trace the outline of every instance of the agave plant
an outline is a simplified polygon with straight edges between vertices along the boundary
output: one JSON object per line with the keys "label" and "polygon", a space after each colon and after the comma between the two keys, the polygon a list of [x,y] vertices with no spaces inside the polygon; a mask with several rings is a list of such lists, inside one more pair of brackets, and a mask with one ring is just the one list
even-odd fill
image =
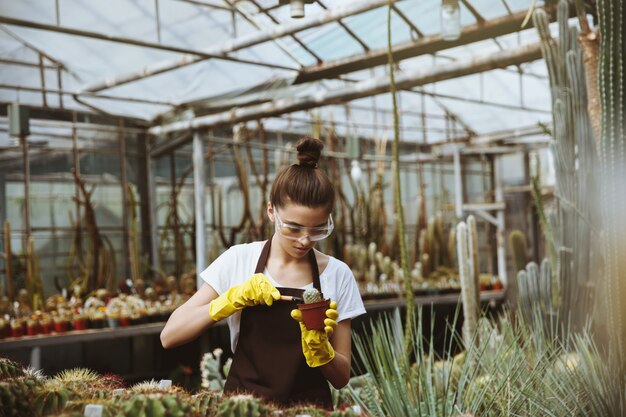
{"label": "agave plant", "polygon": [[[481,344],[470,344],[470,349],[456,356],[454,349],[459,341],[453,324],[448,328],[446,348],[438,354],[433,348],[432,338],[426,343],[421,325],[422,313],[418,311],[410,362],[403,352],[404,334],[399,314],[385,316],[372,323],[369,334],[355,337],[355,346],[364,362],[362,372],[366,372],[365,388],[351,389],[355,401],[370,415],[378,417],[479,415],[484,416],[538,415],[557,416],[624,416],[626,392],[623,375],[613,372],[596,347],[587,327],[576,334],[568,328],[557,329],[542,321],[544,317],[538,308],[531,324],[522,315],[515,317],[506,310],[496,322],[481,318],[475,337]],[[535,331],[536,323],[541,323],[540,328],[554,331]]]}

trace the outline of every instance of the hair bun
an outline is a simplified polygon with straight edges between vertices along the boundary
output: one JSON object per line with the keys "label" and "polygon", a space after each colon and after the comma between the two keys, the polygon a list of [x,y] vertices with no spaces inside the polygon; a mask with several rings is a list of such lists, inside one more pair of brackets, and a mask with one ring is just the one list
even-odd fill
{"label": "hair bun", "polygon": [[316,138],[306,136],[301,138],[298,142],[296,146],[297,152],[298,152],[297,157],[300,165],[305,165],[313,167],[316,167],[320,157],[322,150],[324,146],[323,142]]}

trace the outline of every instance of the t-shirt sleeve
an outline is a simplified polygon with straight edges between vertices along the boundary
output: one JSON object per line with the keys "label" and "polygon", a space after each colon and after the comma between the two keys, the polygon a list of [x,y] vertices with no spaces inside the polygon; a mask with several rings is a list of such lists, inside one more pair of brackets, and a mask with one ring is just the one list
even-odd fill
{"label": "t-shirt sleeve", "polygon": [[200,277],[208,284],[219,294],[221,294],[229,289],[232,285],[231,281],[233,272],[233,265],[236,261],[233,246],[223,253],[208,266],[205,270],[200,273]]}
{"label": "t-shirt sleeve", "polygon": [[340,268],[339,275],[340,281],[339,286],[339,290],[337,298],[338,310],[338,322],[348,319],[352,319],[358,316],[366,313],[362,299],[360,295],[356,280],[350,269],[347,265],[343,264]]}

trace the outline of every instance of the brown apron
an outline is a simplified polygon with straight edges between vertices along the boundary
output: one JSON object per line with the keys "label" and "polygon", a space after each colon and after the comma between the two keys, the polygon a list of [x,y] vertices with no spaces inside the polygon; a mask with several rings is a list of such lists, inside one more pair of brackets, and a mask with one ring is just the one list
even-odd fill
{"label": "brown apron", "polygon": [[[292,301],[277,300],[271,307],[262,305],[243,309],[241,315],[239,337],[232,364],[224,389],[224,393],[247,392],[285,406],[301,403],[310,403],[332,410],[332,402],[328,383],[319,368],[312,368],[307,365],[302,351],[300,326],[290,315],[291,310],[297,308],[296,303]],[[262,273],[265,268],[271,245],[270,238],[263,248],[254,273]],[[321,291],[318,268],[313,248],[308,255],[313,275],[313,286]],[[278,287],[281,294],[302,297],[303,289]]]}

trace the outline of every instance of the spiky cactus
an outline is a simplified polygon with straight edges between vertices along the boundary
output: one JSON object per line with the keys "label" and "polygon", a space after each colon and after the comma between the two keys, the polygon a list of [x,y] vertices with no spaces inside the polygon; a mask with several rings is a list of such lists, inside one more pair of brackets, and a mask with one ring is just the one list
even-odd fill
{"label": "spiky cactus", "polygon": [[284,417],[296,417],[300,416],[321,417],[326,417],[327,413],[323,410],[309,405],[298,405],[281,410],[276,413],[277,416]]}
{"label": "spiky cactus", "polygon": [[229,397],[224,398],[218,408],[215,417],[260,417],[264,415],[268,412],[268,406],[264,404],[261,400],[251,395],[234,395]]}
{"label": "spiky cactus", "polygon": [[7,358],[0,358],[0,380],[1,380],[23,376],[25,375],[23,368],[17,363]]}
{"label": "spiky cactus", "polygon": [[182,388],[178,386],[172,385],[168,387],[162,387],[160,382],[154,380],[145,381],[138,383],[134,385],[130,388],[130,392],[134,393],[147,394],[187,394],[187,392]]}
{"label": "spiky cactus", "polygon": [[199,416],[188,396],[177,394],[139,394],[129,398],[120,398],[115,401],[121,402],[116,417],[136,416],[155,417],[194,417]]}
{"label": "spiky cactus", "polygon": [[591,272],[598,270],[598,254],[592,242],[600,237],[596,234],[598,217],[591,203],[597,200],[597,159],[593,135],[587,110],[587,91],[582,55],[577,38],[578,34],[577,28],[570,28],[568,23],[569,13],[567,0],[559,0],[557,14],[559,26],[559,38],[555,41],[550,34],[547,13],[537,9],[532,16],[541,39],[543,55],[548,69],[553,107],[553,140],[550,147],[555,161],[556,178],[555,185],[556,208],[551,226],[555,247],[553,253],[557,253],[556,274],[559,281],[560,317],[568,320],[576,331],[584,326],[592,305],[593,288],[592,279],[598,275]]}
{"label": "spiky cactus", "polygon": [[36,409],[36,405],[33,400],[42,383],[37,379],[30,377],[17,377],[0,381],[0,415],[4,417],[18,417],[31,416],[35,415]]}
{"label": "spiky cactus", "polygon": [[202,416],[210,416],[214,415],[218,407],[222,397],[222,391],[207,390],[203,390],[192,396],[191,400],[197,413]]}
{"label": "spiky cactus", "polygon": [[601,150],[603,182],[602,197],[602,208],[604,223],[604,253],[606,257],[606,270],[605,289],[608,300],[608,321],[613,357],[620,359],[621,372],[622,376],[626,367],[626,304],[623,300],[626,289],[626,267],[624,255],[625,242],[624,235],[625,226],[626,198],[623,182],[626,163],[626,107],[624,101],[624,84],[626,80],[626,67],[624,50],[626,43],[626,35],[623,30],[625,7],[622,0],[599,0],[597,4],[600,27],[600,45],[599,86],[602,119],[601,134]]}
{"label": "spiky cactus", "polygon": [[536,321],[536,314],[541,316],[539,323],[548,324],[549,322],[548,318],[554,314],[552,298],[553,294],[552,285],[552,273],[550,264],[548,260],[544,259],[540,268],[534,261],[527,264],[526,269],[518,272],[518,308],[521,312],[527,324],[535,325]]}
{"label": "spiky cactus", "polygon": [[35,397],[35,408],[39,415],[47,415],[58,412],[63,409],[72,395],[72,392],[62,387],[55,386],[51,387],[44,385],[43,389],[39,390]]}
{"label": "spiky cactus", "polygon": [[318,302],[322,301],[321,293],[315,288],[309,288],[304,291],[303,296],[304,302],[305,304],[309,304]]}
{"label": "spiky cactus", "polygon": [[476,327],[478,322],[479,300],[477,297],[478,292],[476,288],[477,282],[474,277],[475,268],[471,267],[471,263],[470,259],[474,259],[474,254],[469,252],[471,247],[475,251],[475,246],[469,243],[471,239],[467,224],[461,221],[457,226],[457,252],[458,266],[461,284],[461,294],[463,305],[464,320],[463,325],[463,340],[466,348],[469,349],[475,342]]}
{"label": "spiky cactus", "polygon": [[523,232],[519,230],[512,230],[509,235],[509,245],[513,254],[514,267],[516,272],[523,270],[528,262],[526,251],[526,238]]}

